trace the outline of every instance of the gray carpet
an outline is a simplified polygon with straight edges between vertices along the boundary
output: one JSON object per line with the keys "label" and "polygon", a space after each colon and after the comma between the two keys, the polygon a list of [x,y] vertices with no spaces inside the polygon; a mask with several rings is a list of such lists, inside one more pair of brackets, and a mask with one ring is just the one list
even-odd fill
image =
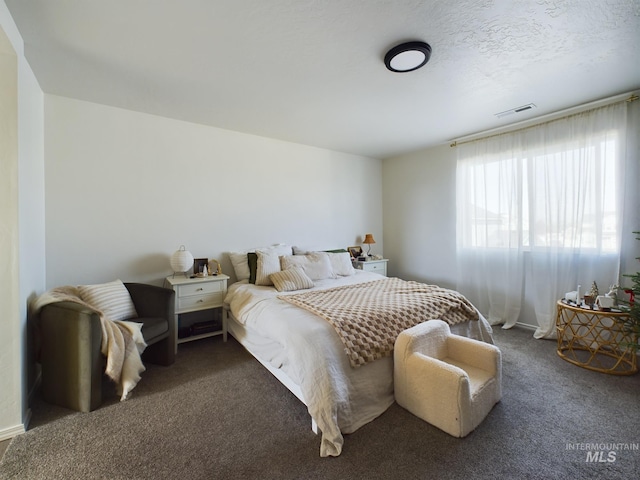
{"label": "gray carpet", "polygon": [[[616,450],[613,461],[588,461],[587,447],[594,443],[601,448],[619,444],[635,447],[640,443],[640,375],[620,377],[588,371],[561,360],[555,353],[555,342],[532,339],[532,331],[517,329],[495,331],[495,339],[503,354],[503,399],[478,428],[464,439],[453,438],[394,404],[385,414],[346,438],[342,455],[337,458],[319,458],[319,438],[310,431],[310,419],[304,406],[232,339],[225,343],[219,337],[181,345],[175,366],[168,368],[149,366],[131,399],[120,404],[113,393],[99,410],[87,414],[77,413],[36,400],[33,406],[33,419],[28,432],[13,439],[0,465],[0,479],[431,479],[552,479],[636,479],[640,470],[640,450]],[[613,460],[608,451],[596,459]]]}

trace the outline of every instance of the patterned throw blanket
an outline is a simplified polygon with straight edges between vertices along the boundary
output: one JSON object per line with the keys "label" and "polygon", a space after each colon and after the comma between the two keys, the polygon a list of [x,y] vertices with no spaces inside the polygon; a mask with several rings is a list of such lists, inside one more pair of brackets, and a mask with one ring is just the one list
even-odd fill
{"label": "patterned throw blanket", "polygon": [[465,297],[457,292],[432,285],[392,278],[388,278],[367,283],[343,286],[325,290],[312,291],[299,294],[278,296],[278,298],[305,309],[327,320],[335,329],[343,343],[352,367],[356,367],[392,354],[395,341],[400,332],[415,325],[431,319],[441,319],[452,325],[479,318],[477,311]]}

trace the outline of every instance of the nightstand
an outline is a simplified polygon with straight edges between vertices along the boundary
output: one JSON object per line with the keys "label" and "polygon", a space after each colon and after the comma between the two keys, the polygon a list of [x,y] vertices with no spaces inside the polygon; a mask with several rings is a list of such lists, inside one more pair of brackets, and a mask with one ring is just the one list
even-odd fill
{"label": "nightstand", "polygon": [[388,259],[383,259],[379,260],[355,261],[353,263],[354,268],[370,272],[378,273],[382,275],[387,276],[387,265]]}
{"label": "nightstand", "polygon": [[[174,312],[176,327],[176,332],[180,332],[180,317],[184,314],[222,308],[227,289],[228,276],[223,274],[199,278],[189,278],[182,276],[169,276],[164,281],[175,291],[175,307]],[[225,343],[227,339],[227,332],[226,317],[222,313],[220,328],[204,333],[193,332],[179,339],[176,333],[176,353],[178,344],[222,334]]]}

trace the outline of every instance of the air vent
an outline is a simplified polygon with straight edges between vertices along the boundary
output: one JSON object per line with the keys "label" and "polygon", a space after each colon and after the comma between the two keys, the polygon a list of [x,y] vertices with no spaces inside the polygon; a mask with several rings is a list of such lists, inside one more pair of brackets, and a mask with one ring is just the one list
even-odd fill
{"label": "air vent", "polygon": [[536,105],[532,103],[524,105],[503,112],[497,113],[495,115],[496,117],[501,118],[515,113],[519,113],[522,112],[536,108]]}

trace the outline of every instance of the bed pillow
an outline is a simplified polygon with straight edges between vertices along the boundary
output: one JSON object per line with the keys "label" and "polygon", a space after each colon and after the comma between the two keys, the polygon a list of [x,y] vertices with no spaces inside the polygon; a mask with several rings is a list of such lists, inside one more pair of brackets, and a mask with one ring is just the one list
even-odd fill
{"label": "bed pillow", "polygon": [[327,253],[323,252],[314,252],[303,255],[294,255],[280,258],[281,269],[286,270],[293,267],[301,267],[311,280],[320,280],[332,278],[336,278]]}
{"label": "bed pillow", "polygon": [[126,320],[138,317],[138,315],[130,295],[126,287],[121,280],[116,280],[110,283],[77,286],[78,290],[83,301],[102,312],[108,319],[116,321]]}
{"label": "bed pillow", "polygon": [[[257,283],[258,258],[257,253],[270,254],[275,254],[277,258],[282,255],[292,255],[292,247],[285,244],[278,244],[268,247],[258,248],[253,252],[248,253],[248,264],[250,272],[249,282],[260,285],[272,285],[272,282],[269,280],[268,275],[280,270],[279,261],[277,270],[272,271],[264,270],[261,273],[261,283]],[[268,261],[273,259],[264,259]]]}
{"label": "bed pillow", "polygon": [[321,252],[319,251],[330,253],[335,253],[348,252],[345,248],[335,249],[329,249],[329,250],[318,248],[307,248],[303,247],[293,246],[293,255],[302,255],[315,252]]}
{"label": "bed pillow", "polygon": [[[256,254],[257,257],[256,268],[255,284],[261,286],[269,286],[274,285],[269,275],[281,271],[280,259],[281,255],[277,252],[279,251],[269,250],[267,251],[257,251]],[[293,256],[289,254],[288,256]]]}
{"label": "bed pillow", "polygon": [[236,277],[238,281],[242,280],[246,280],[250,278],[250,272],[248,260],[248,252],[228,252],[228,255],[232,264]]}
{"label": "bed pillow", "polygon": [[341,252],[333,253],[326,253],[329,257],[332,268],[335,275],[342,276],[349,276],[355,274],[355,270],[352,265],[351,258],[349,253],[345,251]]}
{"label": "bed pillow", "polygon": [[304,289],[308,289],[314,287],[313,281],[307,276],[302,268],[298,267],[292,267],[292,268],[274,273],[269,276],[276,289],[281,292],[284,291],[294,291]]}

